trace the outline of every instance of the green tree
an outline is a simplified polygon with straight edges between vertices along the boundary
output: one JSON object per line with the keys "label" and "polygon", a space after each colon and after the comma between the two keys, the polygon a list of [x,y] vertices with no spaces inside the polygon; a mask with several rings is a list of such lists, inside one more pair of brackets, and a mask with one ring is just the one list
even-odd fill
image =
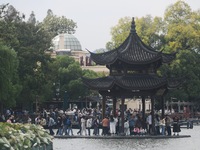
{"label": "green tree", "polygon": [[[178,52],[175,60],[169,65],[163,65],[157,72],[162,75],[166,75],[169,77],[184,77],[185,81],[183,84],[181,89],[175,90],[169,92],[168,96],[177,97],[181,100],[200,101],[199,91],[200,91],[199,87],[200,79],[199,73],[200,66],[198,65],[200,56],[199,52],[200,48],[200,11],[192,11],[189,5],[183,1],[177,1],[176,3],[169,6],[166,10],[163,19],[159,17],[154,17],[154,18],[149,15],[141,18],[136,18],[136,27],[137,33],[141,38],[144,43],[156,49],[161,50],[166,53]],[[117,25],[111,29],[112,40],[107,43],[107,49],[112,49],[118,47],[125,39],[127,37],[130,30],[131,18],[125,17],[120,19]]]}
{"label": "green tree", "polygon": [[199,55],[200,36],[199,31],[200,27],[199,20],[200,14],[199,16],[199,11],[192,11],[189,5],[183,1],[178,1],[173,5],[169,6],[166,10],[164,18],[165,24],[165,30],[166,28],[165,35],[166,33],[165,40],[164,51],[171,52],[179,50],[176,60],[169,66],[170,76],[175,77],[180,77],[185,76],[185,81],[182,86],[181,92],[176,90],[171,93],[173,97],[179,96],[181,100],[199,101],[200,96],[199,95],[200,77],[198,73],[200,69],[199,62],[200,53]]}
{"label": "green tree", "polygon": [[172,50],[174,51],[182,49],[194,50],[198,44],[199,40],[199,34],[198,28],[199,30],[199,25],[196,20],[199,17],[197,12],[192,12],[192,11],[189,5],[183,1],[179,1],[173,5],[169,6],[166,10],[164,16],[165,25],[166,31],[166,38],[165,36],[166,42],[166,49],[164,49],[168,51]]}
{"label": "green tree", "polygon": [[34,25],[36,24],[36,20],[34,12],[32,11],[28,20],[27,23],[30,23]]}
{"label": "green tree", "polygon": [[0,42],[0,81],[0,103],[2,107],[5,106],[15,106],[16,103],[15,98],[19,93],[20,91],[20,86],[18,83],[18,74],[17,76],[18,61],[17,56],[15,51],[6,46],[2,43]]}
{"label": "green tree", "polygon": [[83,77],[90,78],[95,78],[105,76],[104,74],[98,73],[91,70],[84,70],[82,71]]}
{"label": "green tree", "polygon": [[14,22],[18,22],[22,20],[22,18],[13,6],[11,6],[8,4],[3,4],[1,5],[0,6],[0,41],[7,45],[12,47],[13,45],[17,45],[18,43],[18,41],[15,35],[16,29],[14,23]]}
{"label": "green tree", "polygon": [[149,46],[153,47],[154,49],[158,50],[162,49],[162,46],[164,42],[164,38],[163,31],[164,23],[161,17],[157,17],[153,18],[152,16],[148,15],[146,16],[141,18],[137,18],[136,23],[136,29],[138,34],[144,43],[148,45]]}
{"label": "green tree", "polygon": [[80,96],[84,95],[89,92],[84,92],[87,90],[84,86],[81,81],[82,71],[79,64],[73,59],[69,57],[58,57],[55,59],[51,59],[47,52],[51,46],[51,39],[58,33],[64,32],[73,33],[75,32],[76,24],[71,20],[64,17],[57,17],[53,12],[49,10],[47,16],[42,23],[36,21],[35,17],[34,12],[32,12],[27,22],[24,20],[24,16],[19,13],[14,7],[10,7],[10,5],[6,5],[0,8],[0,16],[0,39],[4,44],[12,49],[16,52],[19,64],[19,68],[16,67],[19,76],[20,90],[20,94],[15,96],[18,106],[21,106],[25,108],[31,108],[36,100],[37,99],[40,103],[51,100],[54,95],[54,85],[60,82],[60,93],[62,97],[64,91],[68,91],[71,99],[76,99]]}
{"label": "green tree", "polygon": [[115,26],[111,28],[111,37],[112,35],[111,41],[106,44],[106,49],[111,50],[119,46],[125,39],[128,35],[130,31],[131,24],[130,24],[132,19],[129,17],[125,17],[120,19],[119,18],[118,24]]}
{"label": "green tree", "polygon": [[[13,49],[17,52],[17,56],[19,60],[19,66],[18,70],[19,78],[22,89],[20,95],[16,99],[19,106],[23,106],[30,107],[36,99],[36,95],[40,97],[40,101],[44,101],[46,97],[42,95],[48,95],[44,91],[49,84],[48,79],[49,74],[48,70],[48,62],[51,61],[50,56],[46,54],[46,50],[48,50],[51,45],[51,38],[48,32],[43,29],[42,28],[40,23],[34,23],[34,16],[27,22],[25,22],[18,12],[14,8],[10,7],[13,9],[8,9],[4,8],[6,13],[5,14],[0,21],[0,41],[4,41],[2,42]],[[40,66],[37,64],[40,63]],[[29,21],[32,20],[32,22]]]}
{"label": "green tree", "polygon": [[69,96],[70,96],[70,99],[78,99],[78,97],[84,93],[84,89],[80,79],[81,79],[82,74],[82,70],[78,62],[77,62],[72,58],[68,56],[57,56],[51,65],[52,75],[54,74],[53,78],[51,79],[56,83],[58,83],[59,81],[60,86],[61,96],[63,96],[65,91],[67,91]]}
{"label": "green tree", "polygon": [[52,10],[48,10],[47,12],[47,16],[44,19],[42,23],[42,27],[47,31],[51,33],[52,37],[56,36],[57,34],[64,33],[74,34],[75,32],[76,27],[77,29],[77,25],[72,19],[68,19],[64,16],[62,16],[60,17],[53,14]]}
{"label": "green tree", "polygon": [[[47,32],[41,29],[41,28],[40,24],[36,24],[36,25],[28,23],[23,22],[21,23],[15,24],[15,28],[17,28],[16,36],[19,42],[19,45],[15,46],[13,46],[16,51],[17,51],[19,59],[19,74],[23,88],[23,89],[20,96],[19,103],[28,104],[30,104],[34,102],[37,95],[39,98],[40,102],[45,101],[47,97],[43,95],[47,95],[44,91],[46,87],[49,83],[48,79],[49,73],[48,65],[51,60],[50,55],[46,54],[46,50],[51,46],[51,38]],[[28,98],[29,100],[26,99]]]}
{"label": "green tree", "polygon": [[90,70],[82,70],[80,64],[74,60],[74,58],[65,55],[63,56],[57,56],[54,61],[50,65],[52,76],[52,81],[56,83],[59,83],[60,89],[60,94],[61,98],[63,98],[66,90],[68,95],[71,101],[72,100],[78,100],[80,96],[81,97],[85,97],[88,96],[92,94],[92,91],[89,91],[83,84],[81,78],[82,76],[90,78],[94,78],[102,76],[102,75]]}
{"label": "green tree", "polygon": [[[137,34],[139,35],[143,42],[150,46],[155,48],[156,49],[160,49],[163,42],[163,28],[164,24],[162,18],[158,17],[153,18],[152,16],[148,15],[147,16],[140,18],[136,18],[136,21],[135,19]],[[126,37],[128,37],[129,33],[130,33],[132,17],[125,17],[120,19],[119,18],[118,24],[115,26],[111,28],[111,32],[112,40],[107,43],[106,46],[107,49],[111,50],[117,47],[124,42]]]}

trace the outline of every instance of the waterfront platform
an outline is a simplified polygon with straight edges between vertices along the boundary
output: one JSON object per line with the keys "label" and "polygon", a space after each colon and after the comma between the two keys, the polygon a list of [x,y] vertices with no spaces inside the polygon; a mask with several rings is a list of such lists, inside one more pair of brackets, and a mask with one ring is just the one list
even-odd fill
{"label": "waterfront platform", "polygon": [[70,136],[66,135],[60,136],[55,135],[57,136],[54,136],[54,138],[65,139],[73,139],[77,138],[92,139],[165,139],[180,138],[187,138],[191,137],[190,135],[186,135],[172,136],[174,135],[170,136],[164,136],[160,135],[158,136],[148,135],[138,136],[140,135],[130,136],[125,136],[121,135],[123,136],[118,135],[110,136],[82,136],[78,135]]}

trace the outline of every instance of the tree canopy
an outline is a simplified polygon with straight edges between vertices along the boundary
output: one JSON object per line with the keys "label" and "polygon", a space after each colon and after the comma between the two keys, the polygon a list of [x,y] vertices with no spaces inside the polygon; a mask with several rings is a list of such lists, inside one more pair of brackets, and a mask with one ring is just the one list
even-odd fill
{"label": "tree canopy", "polygon": [[44,19],[42,23],[43,30],[44,28],[47,32],[51,33],[51,34],[53,37],[61,33],[63,33],[74,34],[75,32],[76,27],[77,29],[77,24],[71,19],[66,18],[65,16],[60,16],[62,17],[53,14],[53,11],[49,9],[47,12],[47,16]]}
{"label": "tree canopy", "polygon": [[[158,71],[159,74],[167,75],[169,77],[184,77],[185,81],[180,89],[174,90],[169,92],[168,97],[176,97],[180,100],[197,101],[197,99],[200,103],[200,98],[199,94],[200,90],[200,80],[199,71],[200,67],[199,62],[200,53],[199,55],[200,46],[200,11],[192,11],[189,5],[183,1],[177,1],[176,3],[171,5],[167,7],[165,13],[163,17],[153,17],[149,15],[141,18],[136,18],[136,27],[137,33],[141,38],[143,42],[149,46],[153,47],[155,50],[162,51],[166,53],[178,52],[176,59],[169,65],[163,65]],[[107,49],[111,50],[119,46],[125,39],[128,35],[130,31],[131,17],[125,17],[118,20],[118,24],[111,29],[111,33],[112,39],[107,44]]]}
{"label": "tree canopy", "polygon": [[[37,21],[33,11],[27,21],[25,19],[25,15],[18,12],[12,5],[4,4],[0,6],[0,50],[1,54],[0,57],[1,61],[0,74],[1,78],[0,101],[3,102],[9,102],[9,106],[13,106],[17,103],[18,106],[31,109],[33,104],[36,100],[36,97],[38,97],[40,102],[51,100],[53,96],[53,82],[55,82],[53,75],[51,72],[51,65],[55,60],[51,58],[49,54],[45,53],[47,52],[51,46],[51,40],[57,33],[62,32],[66,32],[70,33],[75,32],[76,23],[69,19],[62,17],[57,16],[50,12],[43,22],[39,22]],[[69,64],[69,70],[76,70],[73,68],[79,68],[79,72],[76,73],[81,74],[80,70],[80,66]],[[55,71],[62,73],[63,70],[59,68],[59,69]],[[47,19],[54,20],[52,22]],[[71,75],[73,78],[77,77]]]}
{"label": "tree canopy", "polygon": [[[18,83],[18,77],[17,73],[18,63],[16,52],[10,48],[4,45],[0,42],[0,81],[0,104],[4,106],[15,106],[15,97],[19,94],[20,90],[20,86]],[[9,98],[9,102],[8,100]]]}

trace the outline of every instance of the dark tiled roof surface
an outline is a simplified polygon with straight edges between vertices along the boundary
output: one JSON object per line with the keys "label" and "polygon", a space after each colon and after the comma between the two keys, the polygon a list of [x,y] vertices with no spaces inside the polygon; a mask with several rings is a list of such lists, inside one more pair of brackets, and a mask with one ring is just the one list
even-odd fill
{"label": "dark tiled roof surface", "polygon": [[129,35],[125,41],[117,48],[113,50],[103,53],[98,54],[90,52],[92,60],[98,64],[103,65],[113,64],[116,60],[120,60],[131,64],[146,64],[154,62],[160,60],[162,60],[163,63],[165,63],[169,62],[174,59],[175,55],[168,54],[164,54],[161,52],[156,51],[150,47],[149,47],[143,43],[137,34],[135,30],[135,23],[133,19],[131,31]]}
{"label": "dark tiled roof surface", "polygon": [[141,75],[123,76],[111,76],[100,78],[95,79],[91,79],[83,78],[83,83],[90,88],[96,90],[107,90],[111,89],[114,85],[116,85],[125,89],[136,90],[146,90],[159,88],[166,85],[167,86],[168,86],[168,82],[166,78],[160,78],[156,76],[152,76],[147,74],[146,75],[142,74]]}
{"label": "dark tiled roof surface", "polygon": [[147,48],[144,44],[139,38],[136,33],[134,34],[130,34],[128,38],[129,38],[129,43],[128,43],[126,48],[118,53],[118,59],[119,59],[128,63],[135,64],[147,63],[152,62],[161,58],[161,53],[159,53],[157,52]]}

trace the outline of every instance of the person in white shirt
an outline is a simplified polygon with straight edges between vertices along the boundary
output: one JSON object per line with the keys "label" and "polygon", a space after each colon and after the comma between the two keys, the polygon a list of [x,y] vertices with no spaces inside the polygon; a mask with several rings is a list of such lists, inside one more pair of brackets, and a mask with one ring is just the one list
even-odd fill
{"label": "person in white shirt", "polygon": [[35,119],[35,124],[40,124],[40,121],[41,119],[39,114]]}
{"label": "person in white shirt", "polygon": [[82,116],[81,121],[81,134],[82,136],[84,131],[86,136],[87,135],[86,130],[86,121],[85,116]]}
{"label": "person in white shirt", "polygon": [[92,118],[88,118],[86,122],[86,129],[88,130],[88,134],[90,137],[90,130],[92,126]]}
{"label": "person in white shirt", "polygon": [[112,134],[116,134],[116,125],[118,121],[116,117],[115,119],[113,116],[110,116],[110,133]]}
{"label": "person in white shirt", "polygon": [[124,131],[125,135],[130,135],[129,128],[129,120],[127,119],[125,119],[124,126]]}

